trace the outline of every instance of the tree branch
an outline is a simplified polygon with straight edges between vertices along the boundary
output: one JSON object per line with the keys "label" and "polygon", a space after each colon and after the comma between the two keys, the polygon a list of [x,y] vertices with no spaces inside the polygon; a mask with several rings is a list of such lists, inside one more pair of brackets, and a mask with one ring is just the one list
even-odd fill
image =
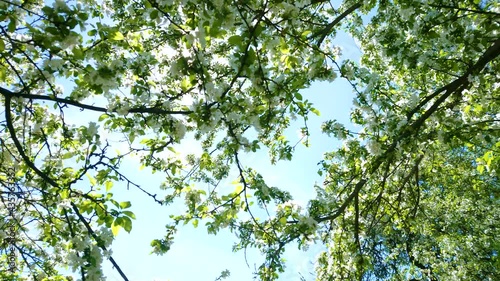
{"label": "tree branch", "polygon": [[331,32],[334,26],[337,24],[360,7],[361,7],[362,3],[360,2],[353,5],[341,14],[330,23],[322,30],[313,35],[311,38],[315,38],[316,37],[321,36],[318,41],[317,43],[317,47],[321,47],[320,46],[324,40]]}
{"label": "tree branch", "polygon": [[[105,108],[91,105],[84,104],[79,102],[67,99],[55,97],[41,95],[37,95],[24,93],[16,93],[8,90],[4,88],[0,87],[0,92],[3,96],[8,97],[6,96],[24,98],[32,100],[42,100],[51,101],[68,105],[74,106],[82,109],[86,109],[98,112],[104,112],[102,113],[111,112],[117,112],[117,110],[109,110]],[[193,113],[193,111],[179,111],[165,110],[160,108],[150,107],[138,107],[134,108],[131,108],[127,111],[130,113],[141,113],[164,114],[172,114],[187,115]]]}
{"label": "tree branch", "polygon": [[337,210],[336,212],[330,215],[322,217],[316,218],[314,219],[318,222],[322,222],[330,220],[330,221],[336,218],[344,212],[344,211],[361,189],[366,183],[366,179],[361,179],[356,185],[354,189],[354,190],[344,202]]}
{"label": "tree branch", "polygon": [[432,99],[437,96],[441,93],[446,91],[446,93],[436,101],[434,105],[425,112],[419,119],[416,123],[420,120],[424,120],[428,118],[440,104],[461,86],[468,84],[468,79],[469,75],[473,75],[479,73],[486,65],[488,63],[500,55],[500,39],[497,39],[483,54],[474,65],[469,68],[463,75],[452,82],[440,88],[426,98],[417,105],[412,111],[408,113],[407,120],[410,120],[412,116],[420,110],[424,105]]}

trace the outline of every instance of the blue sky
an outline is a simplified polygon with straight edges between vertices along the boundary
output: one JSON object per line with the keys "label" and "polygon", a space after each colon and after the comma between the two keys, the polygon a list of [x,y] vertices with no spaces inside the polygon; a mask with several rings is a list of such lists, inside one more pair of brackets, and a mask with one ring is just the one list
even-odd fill
{"label": "blue sky", "polygon": [[[151,249],[149,243],[154,239],[162,238],[165,233],[165,225],[169,220],[169,215],[181,211],[177,205],[163,207],[158,205],[136,189],[125,190],[125,186],[121,185],[113,188],[118,201],[131,200],[133,204],[131,209],[137,216],[130,234],[121,230],[113,246],[113,257],[132,281],[179,281],[202,280],[212,281],[225,269],[230,270],[231,276],[226,280],[236,280],[240,281],[253,280],[253,272],[264,260],[256,249],[247,250],[246,257],[244,251],[233,253],[231,248],[237,238],[227,230],[223,230],[216,235],[208,235],[202,222],[196,230],[191,224],[180,227],[170,251],[162,257],[150,253]],[[322,134],[320,128],[323,121],[336,118],[341,123],[348,124],[350,109],[353,97],[352,89],[347,82],[340,78],[332,83],[318,82],[302,92],[304,98],[310,100],[321,113],[320,117],[312,115],[308,123],[310,131],[310,148],[298,144],[292,160],[271,165],[265,149],[241,158],[243,164],[254,168],[263,175],[269,185],[278,187],[290,191],[296,200],[306,206],[308,200],[314,196],[314,184],[323,182],[317,173],[318,168],[317,164],[322,158],[324,152],[333,150],[341,144],[337,141]],[[321,245],[312,245],[307,252],[297,249],[296,245],[290,244],[284,257],[287,259],[287,268],[279,280],[300,280],[300,273],[308,280],[314,280],[313,275],[315,257],[321,250]],[[162,179],[160,174],[151,175],[147,169],[139,171],[139,164],[127,162],[123,167],[123,171],[143,187],[155,191]],[[344,57],[355,59],[359,58],[359,52],[352,39],[340,33],[335,43],[342,45]],[[297,120],[288,131],[287,135],[291,143],[299,140],[298,131],[302,124],[301,120]],[[118,274],[107,260],[103,266],[108,281],[122,280]],[[190,149],[187,144],[184,149]]]}

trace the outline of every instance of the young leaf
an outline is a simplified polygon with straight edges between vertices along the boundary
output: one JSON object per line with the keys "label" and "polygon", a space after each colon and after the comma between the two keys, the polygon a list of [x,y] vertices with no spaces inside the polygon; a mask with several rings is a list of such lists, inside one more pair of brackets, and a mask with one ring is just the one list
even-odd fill
{"label": "young leaf", "polygon": [[117,31],[116,31],[110,35],[110,39],[117,41],[125,40],[124,39],[125,37],[124,36],[121,32]]}

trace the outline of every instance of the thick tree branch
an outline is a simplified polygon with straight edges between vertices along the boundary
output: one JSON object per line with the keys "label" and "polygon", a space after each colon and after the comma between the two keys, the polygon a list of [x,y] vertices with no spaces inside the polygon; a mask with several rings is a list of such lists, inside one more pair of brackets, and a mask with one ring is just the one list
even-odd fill
{"label": "thick tree branch", "polygon": [[[0,93],[4,96],[16,97],[28,99],[33,100],[42,100],[51,101],[64,104],[74,106],[83,109],[106,113],[107,112],[117,112],[117,110],[111,110],[101,107],[90,105],[85,104],[75,101],[67,99],[55,97],[41,95],[37,95],[24,93],[15,93],[4,88],[0,87]],[[160,108],[152,107],[137,107],[135,108],[131,108],[127,111],[130,113],[141,113],[164,114],[169,114],[173,115],[176,114],[183,115],[187,115],[193,113],[193,111],[179,111],[165,110]]]}
{"label": "thick tree branch", "polygon": [[314,38],[320,36],[320,37],[317,42],[317,46],[320,47],[325,38],[330,34],[334,26],[337,24],[360,7],[361,7],[362,3],[360,2],[355,4],[350,7],[336,18],[323,29],[312,36],[312,38]]}
{"label": "thick tree branch", "polygon": [[416,113],[426,104],[431,100],[436,97],[442,92],[446,92],[443,96],[438,99],[432,107],[428,109],[426,113],[419,118],[419,120],[424,120],[428,118],[437,108],[440,104],[460,87],[460,86],[468,84],[469,75],[473,75],[477,74],[491,61],[500,55],[500,39],[497,39],[483,54],[474,65],[469,68],[463,75],[452,82],[438,89],[433,93],[420,102],[412,111],[408,113],[407,117],[408,121]]}
{"label": "thick tree branch", "polygon": [[366,179],[361,179],[356,185],[352,193],[345,200],[343,204],[338,208],[336,212],[330,215],[322,217],[316,218],[314,219],[318,222],[330,221],[335,219],[339,216],[341,215],[351,202],[361,189],[366,183]]}

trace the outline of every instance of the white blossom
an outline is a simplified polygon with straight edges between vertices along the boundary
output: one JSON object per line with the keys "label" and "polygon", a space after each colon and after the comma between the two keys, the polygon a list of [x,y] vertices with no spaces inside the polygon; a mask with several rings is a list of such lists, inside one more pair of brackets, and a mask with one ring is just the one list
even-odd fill
{"label": "white blossom", "polygon": [[69,199],[66,199],[62,200],[59,204],[59,208],[67,209],[71,209],[71,201]]}
{"label": "white blossom", "polygon": [[367,148],[369,153],[375,156],[381,155],[383,151],[382,150],[381,146],[379,142],[373,140],[369,140],[367,144]]}
{"label": "white blossom", "polygon": [[178,139],[183,139],[186,133],[186,129],[187,129],[185,125],[179,120],[180,121],[175,122],[175,130],[176,128],[175,135],[176,135]]}
{"label": "white blossom", "polygon": [[128,114],[130,108],[128,104],[123,104],[119,105],[116,109],[116,112],[120,115],[124,116]]}
{"label": "white blossom", "polygon": [[88,137],[93,138],[96,134],[97,136],[98,128],[96,122],[89,122],[89,127],[88,125],[87,131]]}

